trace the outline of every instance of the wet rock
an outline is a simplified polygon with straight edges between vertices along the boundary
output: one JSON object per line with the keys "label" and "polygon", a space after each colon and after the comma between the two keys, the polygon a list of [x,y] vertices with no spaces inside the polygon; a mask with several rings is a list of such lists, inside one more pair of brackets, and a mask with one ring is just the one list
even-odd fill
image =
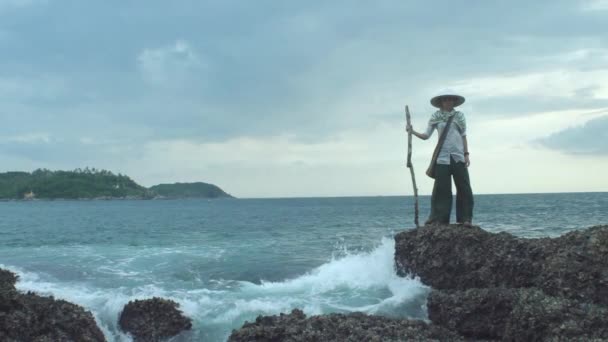
{"label": "wet rock", "polygon": [[328,341],[379,341],[462,341],[458,335],[440,327],[420,321],[401,319],[396,319],[378,316],[367,315],[362,313],[338,314],[331,314],[307,317],[301,310],[295,309],[289,314],[281,314],[277,316],[259,316],[254,323],[246,323],[239,329],[233,331],[228,341],[232,342],[251,341],[317,341],[321,342]]}
{"label": "wet rock", "polygon": [[124,308],[120,315],[119,321],[119,325],[122,330],[130,333],[136,342],[141,341],[161,341],[177,335],[183,331],[191,329],[191,319],[183,316],[182,312],[178,309],[179,304],[170,300],[155,297],[151,299],[130,301]]}
{"label": "wet rock", "polygon": [[0,291],[4,291],[15,290],[14,286],[18,278],[15,274],[7,270],[1,269],[0,270]]}
{"label": "wet rock", "polygon": [[568,299],[548,296],[542,291],[533,288],[527,289],[487,288],[488,289],[450,290],[435,290],[431,292],[428,302],[429,317],[434,323],[456,331],[467,338],[484,339],[498,339],[508,341],[539,341],[543,340],[560,341],[608,341],[608,309],[600,305],[590,304]]}
{"label": "wet rock", "polygon": [[396,244],[395,258],[398,275],[405,276],[411,274],[418,275],[422,281],[436,289],[461,289],[495,287],[523,288],[528,287],[537,287],[549,295],[604,304],[608,304],[608,226],[599,226],[569,233],[557,238],[523,239],[507,233],[492,234],[477,227],[467,228],[453,226],[432,226],[401,232],[395,236]]}
{"label": "wet rock", "polygon": [[52,297],[43,297],[32,292],[22,293],[16,290],[14,285],[18,277],[11,272],[0,269],[0,341],[85,341],[89,342],[105,341],[104,335],[97,326],[91,313],[76,305],[63,300],[57,300]]}

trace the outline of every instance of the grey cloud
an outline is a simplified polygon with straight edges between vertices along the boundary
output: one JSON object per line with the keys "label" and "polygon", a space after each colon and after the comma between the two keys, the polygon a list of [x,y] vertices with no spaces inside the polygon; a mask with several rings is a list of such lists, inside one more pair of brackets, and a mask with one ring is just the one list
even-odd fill
{"label": "grey cloud", "polygon": [[84,164],[92,157],[99,155],[99,151],[88,146],[79,143],[68,141],[58,141],[53,140],[49,141],[33,141],[29,142],[25,141],[0,142],[0,150],[6,155],[11,155],[30,160],[42,163],[55,162],[62,162],[71,161],[78,164]]}
{"label": "grey cloud", "polygon": [[[144,148],[136,143],[88,140],[83,138],[77,139],[73,138],[51,137],[47,140],[29,141],[0,141],[0,160],[20,160],[19,164],[31,165],[31,168],[50,167],[64,169],[70,169],[87,166],[104,167],[115,170],[119,170],[125,165],[143,157]],[[13,164],[6,164],[4,169],[13,169]]]}
{"label": "grey cloud", "polygon": [[[494,98],[476,99],[474,106],[474,113],[488,118],[511,117],[524,116],[545,111],[558,111],[572,109],[590,110],[608,107],[608,99],[589,99],[583,96],[567,97],[561,97],[557,96],[544,98],[531,96],[530,97],[522,96],[503,96]],[[580,90],[586,92],[590,90]]]}
{"label": "grey cloud", "polygon": [[[12,128],[1,128],[0,132],[47,128],[55,136],[76,140],[79,134],[89,134],[101,139],[125,142],[178,138],[216,141],[244,135],[257,136],[291,133],[305,140],[323,139],[339,130],[366,126],[385,115],[402,111],[396,95],[381,97],[388,92],[398,93],[418,112],[427,111],[429,91],[453,80],[504,72],[528,72],[567,62],[551,61],[545,58],[588,46],[590,40],[599,47],[608,47],[601,34],[608,30],[599,13],[579,10],[577,1],[556,1],[551,3],[520,1],[505,3],[455,1],[406,2],[393,0],[368,3],[350,1],[291,3],[268,1],[245,2],[153,1],[55,2],[20,10],[18,14],[1,17],[10,34],[1,41],[0,73],[17,77],[25,83],[37,84],[37,75],[59,80],[62,90],[45,97],[3,97],[4,111],[13,121]],[[555,106],[595,107],[604,103],[582,97],[572,101],[543,102],[533,98],[500,98],[476,102],[476,112],[505,107],[504,116]],[[181,38],[196,55],[181,54],[176,64],[153,52],[174,45]],[[151,50],[145,71],[153,73],[152,79],[141,78],[141,56]],[[597,56],[590,54],[580,68],[593,62],[595,68],[607,67]],[[178,86],[158,86],[176,73]],[[194,60],[201,60],[205,71],[191,67]],[[577,64],[567,63],[567,67],[578,68]]]}
{"label": "grey cloud", "polygon": [[537,142],[546,147],[572,154],[585,154],[608,155],[608,116],[604,116],[590,120],[583,125],[569,128],[538,140]]}

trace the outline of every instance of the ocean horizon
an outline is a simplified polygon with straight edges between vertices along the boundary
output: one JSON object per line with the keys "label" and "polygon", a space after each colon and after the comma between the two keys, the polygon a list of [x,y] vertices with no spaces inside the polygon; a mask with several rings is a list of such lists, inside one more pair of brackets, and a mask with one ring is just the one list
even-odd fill
{"label": "ocean horizon", "polygon": [[[0,198],[0,202],[13,201],[27,202],[36,201],[110,201],[114,200],[123,201],[136,200],[149,201],[166,200],[164,201],[181,200],[205,200],[209,201],[220,200],[255,200],[266,199],[270,200],[275,199],[305,199],[360,198],[390,197],[409,198],[414,198],[413,194],[393,194],[389,195],[379,194],[366,194],[362,195],[329,195],[307,196],[251,196],[237,197],[239,196],[228,197],[213,198],[195,197],[155,198],[111,198],[107,197],[97,198],[80,198],[76,199],[68,198],[58,198],[48,199],[44,198],[24,199]],[[475,193],[474,196],[531,195],[585,194],[608,193],[602,190],[603,191],[564,191],[548,192],[494,193]],[[432,194],[419,194],[418,197],[423,197],[430,198]]]}

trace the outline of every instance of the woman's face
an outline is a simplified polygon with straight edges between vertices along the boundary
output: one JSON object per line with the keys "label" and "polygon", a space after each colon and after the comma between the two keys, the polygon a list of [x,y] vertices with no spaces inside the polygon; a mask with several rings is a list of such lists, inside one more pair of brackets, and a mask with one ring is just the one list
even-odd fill
{"label": "woman's face", "polygon": [[453,109],[455,102],[454,98],[450,96],[444,96],[446,97],[442,97],[441,100],[442,109],[449,111],[450,111]]}

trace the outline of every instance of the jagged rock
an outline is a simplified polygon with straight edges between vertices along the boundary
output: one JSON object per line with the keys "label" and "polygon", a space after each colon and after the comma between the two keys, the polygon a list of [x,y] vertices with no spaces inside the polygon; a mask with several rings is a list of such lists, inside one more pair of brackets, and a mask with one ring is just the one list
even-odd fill
{"label": "jagged rock", "polygon": [[507,341],[539,341],[543,340],[560,341],[608,341],[608,309],[599,305],[584,303],[579,301],[549,296],[537,289],[485,288],[487,289],[451,290],[433,290],[428,299],[429,317],[434,323],[456,331],[467,338],[488,339],[501,339]]}
{"label": "jagged rock", "polygon": [[452,226],[432,226],[401,232],[395,236],[396,244],[395,258],[398,274],[402,276],[410,274],[418,275],[422,281],[436,289],[460,289],[492,287],[508,287],[512,288],[537,287],[550,295],[604,304],[608,304],[608,226],[599,226],[580,231],[575,231],[556,238],[524,239],[505,233],[492,234],[477,227],[467,228]]}
{"label": "jagged rock", "polygon": [[170,300],[155,297],[151,299],[131,301],[124,307],[119,319],[119,325],[122,330],[130,333],[133,337],[135,342],[142,341],[161,341],[170,337],[177,335],[183,331],[191,329],[192,326],[191,319],[183,316],[182,312],[178,309],[179,304]]}
{"label": "jagged rock", "polygon": [[0,270],[0,291],[8,291],[15,290],[14,286],[18,278],[15,274],[7,270],[1,269]]}
{"label": "jagged rock", "polygon": [[32,292],[20,293],[13,287],[18,277],[11,272],[0,269],[0,341],[82,341],[90,342],[105,341],[104,335],[97,326],[91,313],[76,305],[63,300],[56,300],[52,297],[42,297]]}
{"label": "jagged rock", "polygon": [[561,296],[608,305],[608,226],[597,226],[590,228],[571,232],[554,239],[550,239],[546,245],[547,259],[543,264],[543,269],[537,278],[537,282],[544,292],[556,296]]}
{"label": "jagged rock", "polygon": [[251,323],[246,322],[240,329],[233,331],[229,338],[229,342],[254,341],[279,341],[292,342],[316,341],[320,342],[331,341],[351,341],[355,342],[366,341],[463,341],[458,335],[440,327],[420,321],[401,319],[396,319],[379,316],[368,315],[361,313],[339,314],[335,313],[324,315],[307,317],[301,310],[295,309],[289,314],[281,314],[277,316],[258,316],[255,322]]}

